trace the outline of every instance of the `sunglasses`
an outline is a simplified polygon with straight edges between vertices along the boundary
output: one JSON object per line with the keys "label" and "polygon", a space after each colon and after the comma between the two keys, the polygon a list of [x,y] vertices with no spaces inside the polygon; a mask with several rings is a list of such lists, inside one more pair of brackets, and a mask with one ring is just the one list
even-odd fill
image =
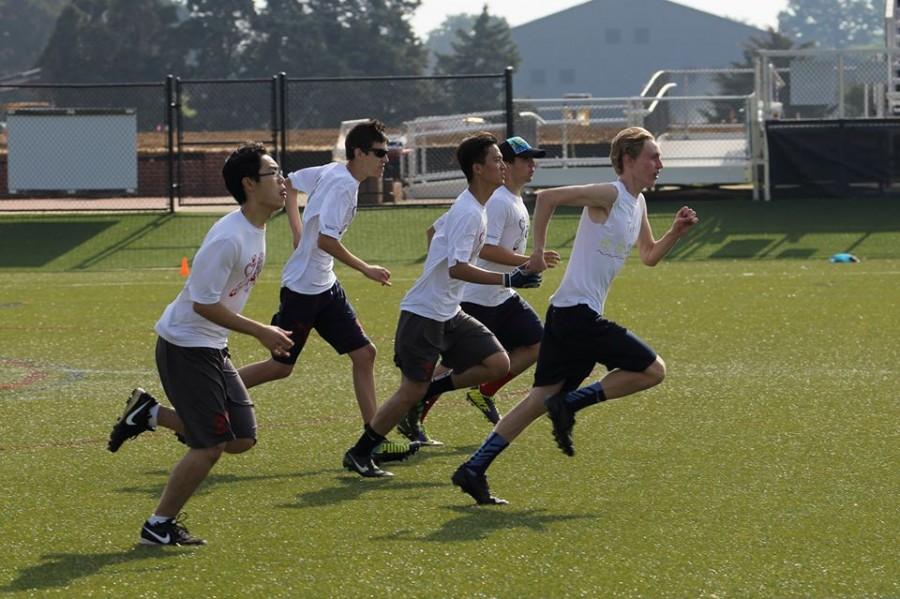
{"label": "sunglasses", "polygon": [[384,158],[388,153],[388,149],[376,148],[371,148],[365,151],[368,153],[373,153],[376,157],[380,158]]}

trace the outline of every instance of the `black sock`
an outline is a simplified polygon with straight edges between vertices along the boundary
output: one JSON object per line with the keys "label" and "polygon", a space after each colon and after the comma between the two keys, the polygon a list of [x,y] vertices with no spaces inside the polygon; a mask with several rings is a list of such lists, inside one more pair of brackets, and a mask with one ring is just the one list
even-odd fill
{"label": "black sock", "polygon": [[455,389],[452,380],[452,371],[449,371],[439,378],[433,379],[430,384],[424,397],[427,398],[447,392]]}
{"label": "black sock", "polygon": [[370,456],[375,448],[385,440],[384,436],[379,434],[372,429],[369,424],[366,424],[363,433],[356,444],[350,451],[357,456]]}

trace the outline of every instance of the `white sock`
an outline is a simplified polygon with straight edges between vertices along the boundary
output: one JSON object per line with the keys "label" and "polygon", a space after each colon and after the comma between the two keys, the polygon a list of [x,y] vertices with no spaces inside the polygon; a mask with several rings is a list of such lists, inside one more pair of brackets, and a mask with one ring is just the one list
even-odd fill
{"label": "white sock", "polygon": [[147,521],[150,525],[155,525],[172,520],[172,518],[159,516],[154,513],[154,514],[149,517]]}
{"label": "white sock", "polygon": [[159,403],[150,408],[149,413],[148,425],[152,430],[156,429],[158,422],[158,414],[160,407]]}

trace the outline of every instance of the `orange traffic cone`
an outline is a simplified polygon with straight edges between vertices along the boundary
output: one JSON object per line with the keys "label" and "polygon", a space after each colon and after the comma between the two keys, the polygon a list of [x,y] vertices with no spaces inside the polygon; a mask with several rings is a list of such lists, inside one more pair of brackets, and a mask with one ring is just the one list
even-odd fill
{"label": "orange traffic cone", "polygon": [[187,278],[190,274],[190,269],[187,257],[182,257],[180,268],[180,274],[182,278]]}

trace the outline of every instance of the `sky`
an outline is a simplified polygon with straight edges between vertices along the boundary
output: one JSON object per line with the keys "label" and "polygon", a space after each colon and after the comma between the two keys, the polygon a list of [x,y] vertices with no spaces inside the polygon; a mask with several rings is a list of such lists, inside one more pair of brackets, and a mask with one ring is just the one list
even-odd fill
{"label": "sky", "polygon": [[[415,32],[423,41],[432,29],[438,28],[448,14],[470,13],[479,14],[485,2],[491,14],[505,17],[509,24],[513,27],[585,2],[587,0],[423,0],[412,21]],[[732,18],[762,28],[769,26],[777,29],[777,14],[787,6],[789,0],[671,0],[677,3],[720,16]],[[629,0],[636,3],[642,0]]]}

